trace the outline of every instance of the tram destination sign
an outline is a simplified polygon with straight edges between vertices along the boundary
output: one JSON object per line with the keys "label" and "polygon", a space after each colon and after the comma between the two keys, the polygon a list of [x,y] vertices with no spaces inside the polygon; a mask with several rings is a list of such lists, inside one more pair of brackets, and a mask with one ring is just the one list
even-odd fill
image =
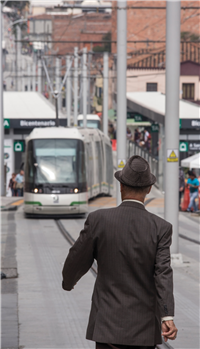
{"label": "tram destination sign", "polygon": [[[27,128],[44,127],[52,127],[56,126],[56,119],[10,119],[10,128]],[[67,119],[59,119],[59,125],[62,126],[67,126]]]}

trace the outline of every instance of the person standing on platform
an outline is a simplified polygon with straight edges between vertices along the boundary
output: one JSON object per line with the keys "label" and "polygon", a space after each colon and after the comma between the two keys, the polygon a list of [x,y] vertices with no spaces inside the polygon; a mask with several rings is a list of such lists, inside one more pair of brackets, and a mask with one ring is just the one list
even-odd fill
{"label": "person standing on platform", "polygon": [[12,173],[12,176],[9,182],[9,184],[8,188],[12,189],[11,190],[11,192],[13,197],[16,196],[17,196],[17,192],[15,188],[16,182],[15,183],[15,178],[16,174],[14,173]]}
{"label": "person standing on platform", "polygon": [[161,344],[161,326],[164,340],[175,339],[177,334],[177,329],[173,321],[174,311],[173,282],[172,270],[170,264],[170,249],[172,234],[172,225],[163,219],[147,211],[144,205],[145,196],[151,191],[152,186],[156,181],[155,175],[151,174],[148,162],[140,156],[132,156],[122,170],[115,173],[115,177],[120,183],[122,204],[115,208],[98,210],[89,214],[84,227],[78,239],[70,250],[65,262],[63,270],[63,289],[68,291],[72,290],[78,281],[90,268],[95,258],[98,265],[98,273],[94,288],[90,315],[86,338],[96,342],[96,349],[153,349],[157,344]]}
{"label": "person standing on platform", "polygon": [[189,177],[189,179],[187,181],[187,186],[189,187],[190,191],[190,201],[187,210],[187,212],[191,212],[192,206],[195,213],[198,209],[195,201],[198,196],[198,194],[199,180],[197,179],[194,171],[188,171]]}
{"label": "person standing on platform", "polygon": [[22,170],[19,171],[21,172],[17,174],[15,180],[16,184],[17,194],[19,196],[23,196],[23,189],[24,175],[24,171]]}
{"label": "person standing on platform", "polygon": [[179,210],[181,210],[181,199],[184,192],[185,186],[185,176],[183,170],[182,171],[181,167],[179,167]]}

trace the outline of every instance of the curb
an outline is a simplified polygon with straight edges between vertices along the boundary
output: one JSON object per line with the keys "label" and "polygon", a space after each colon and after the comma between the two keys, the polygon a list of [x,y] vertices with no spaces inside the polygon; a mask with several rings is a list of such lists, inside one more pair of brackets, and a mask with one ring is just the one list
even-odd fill
{"label": "curb", "polygon": [[17,200],[11,203],[4,206],[1,206],[1,212],[10,211],[16,211],[18,208],[23,203],[22,201],[21,203],[22,199],[18,199],[20,200]]}

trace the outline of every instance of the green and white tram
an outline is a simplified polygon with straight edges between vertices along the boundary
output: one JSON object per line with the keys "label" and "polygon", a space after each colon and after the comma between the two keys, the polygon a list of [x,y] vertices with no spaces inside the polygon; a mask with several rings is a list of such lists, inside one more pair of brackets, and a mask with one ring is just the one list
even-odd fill
{"label": "green and white tram", "polygon": [[24,191],[24,210],[27,216],[32,215],[54,215],[83,214],[88,211],[88,199],[93,197],[101,193],[112,195],[113,185],[113,165],[111,144],[108,137],[104,136],[102,132],[96,129],[84,129],[57,127],[53,128],[37,128],[33,130],[26,140],[25,180]]}

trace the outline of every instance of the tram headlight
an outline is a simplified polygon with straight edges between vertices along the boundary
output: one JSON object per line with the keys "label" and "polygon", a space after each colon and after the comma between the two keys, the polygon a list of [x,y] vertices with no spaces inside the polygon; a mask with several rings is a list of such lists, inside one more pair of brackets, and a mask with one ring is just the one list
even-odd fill
{"label": "tram headlight", "polygon": [[38,188],[35,188],[34,191],[34,193],[38,193]]}
{"label": "tram headlight", "polygon": [[79,189],[78,191],[78,188],[75,188],[74,191],[74,193],[78,193]]}

